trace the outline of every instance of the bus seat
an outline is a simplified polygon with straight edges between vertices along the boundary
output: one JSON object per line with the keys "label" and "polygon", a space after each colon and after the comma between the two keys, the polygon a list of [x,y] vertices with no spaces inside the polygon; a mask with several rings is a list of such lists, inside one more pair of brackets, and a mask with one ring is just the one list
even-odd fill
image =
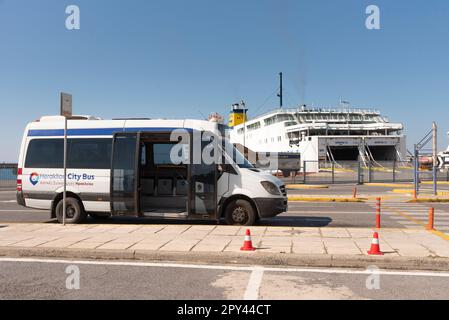
{"label": "bus seat", "polygon": [[157,191],[158,195],[173,195],[173,183],[172,179],[166,178],[159,178],[157,184]]}
{"label": "bus seat", "polygon": [[177,179],[176,182],[176,195],[187,195],[187,189],[188,185],[186,180],[182,179]]}

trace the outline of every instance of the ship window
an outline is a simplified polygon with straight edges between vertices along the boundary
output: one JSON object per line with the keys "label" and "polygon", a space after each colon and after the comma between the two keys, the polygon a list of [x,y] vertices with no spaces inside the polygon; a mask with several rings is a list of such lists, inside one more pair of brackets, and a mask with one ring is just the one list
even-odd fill
{"label": "ship window", "polygon": [[271,125],[277,123],[286,121],[290,121],[295,120],[294,116],[290,114],[278,114],[264,120],[265,126]]}
{"label": "ship window", "polygon": [[256,130],[260,128],[261,126],[260,122],[256,122],[256,123],[251,124],[247,126],[247,130],[250,131]]}
{"label": "ship window", "polygon": [[237,133],[238,131],[238,134],[243,134],[244,132],[244,128],[239,128],[241,129],[238,129]]}
{"label": "ship window", "polygon": [[288,121],[290,122],[285,122],[285,127],[293,126],[297,124],[296,121]]}

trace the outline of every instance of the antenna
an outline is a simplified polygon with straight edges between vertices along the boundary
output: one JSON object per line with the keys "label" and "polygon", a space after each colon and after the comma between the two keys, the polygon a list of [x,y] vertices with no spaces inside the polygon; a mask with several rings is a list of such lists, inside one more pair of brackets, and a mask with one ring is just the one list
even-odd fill
{"label": "antenna", "polygon": [[281,72],[279,73],[280,83],[280,87],[279,94],[277,96],[279,97],[280,101],[280,108],[284,107],[283,106],[283,73]]}

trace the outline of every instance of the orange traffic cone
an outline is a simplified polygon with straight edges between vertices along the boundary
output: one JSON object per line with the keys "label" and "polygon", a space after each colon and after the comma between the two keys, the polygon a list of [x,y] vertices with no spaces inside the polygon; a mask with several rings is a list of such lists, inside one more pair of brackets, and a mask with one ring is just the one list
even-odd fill
{"label": "orange traffic cone", "polygon": [[244,238],[244,243],[240,250],[243,251],[253,251],[257,250],[253,247],[251,237],[250,231],[248,228],[246,231],[245,240]]}
{"label": "orange traffic cone", "polygon": [[384,254],[380,251],[379,238],[377,231],[376,233],[375,231],[373,237],[370,251],[368,251],[368,254],[371,255],[382,255]]}

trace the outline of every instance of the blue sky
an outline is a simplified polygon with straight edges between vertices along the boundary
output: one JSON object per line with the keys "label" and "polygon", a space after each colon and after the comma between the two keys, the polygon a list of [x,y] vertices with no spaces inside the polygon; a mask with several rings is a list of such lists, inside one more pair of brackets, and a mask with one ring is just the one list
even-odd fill
{"label": "blue sky", "polygon": [[[303,103],[319,106],[337,106],[340,95],[354,106],[380,109],[393,121],[400,121],[406,125],[409,146],[429,130],[434,119],[440,125],[440,146],[445,148],[449,142],[445,135],[449,128],[449,0],[424,1],[350,0],[331,1],[317,0],[232,0],[222,1],[200,0],[179,1],[43,0],[38,1],[0,0],[0,161],[15,161],[25,124],[46,114],[57,114],[59,110],[59,91],[65,91],[74,94],[74,109],[76,114],[92,114],[106,118],[130,116],[177,118],[202,118],[215,111],[226,116],[232,103],[245,99],[251,115],[266,111],[278,104],[275,94],[278,71],[285,73],[285,105],[293,107]],[[81,30],[69,31],[65,28],[65,7],[72,4],[79,5],[81,12]],[[370,4],[379,5],[381,12],[381,30],[366,30],[365,25],[365,8]]]}

